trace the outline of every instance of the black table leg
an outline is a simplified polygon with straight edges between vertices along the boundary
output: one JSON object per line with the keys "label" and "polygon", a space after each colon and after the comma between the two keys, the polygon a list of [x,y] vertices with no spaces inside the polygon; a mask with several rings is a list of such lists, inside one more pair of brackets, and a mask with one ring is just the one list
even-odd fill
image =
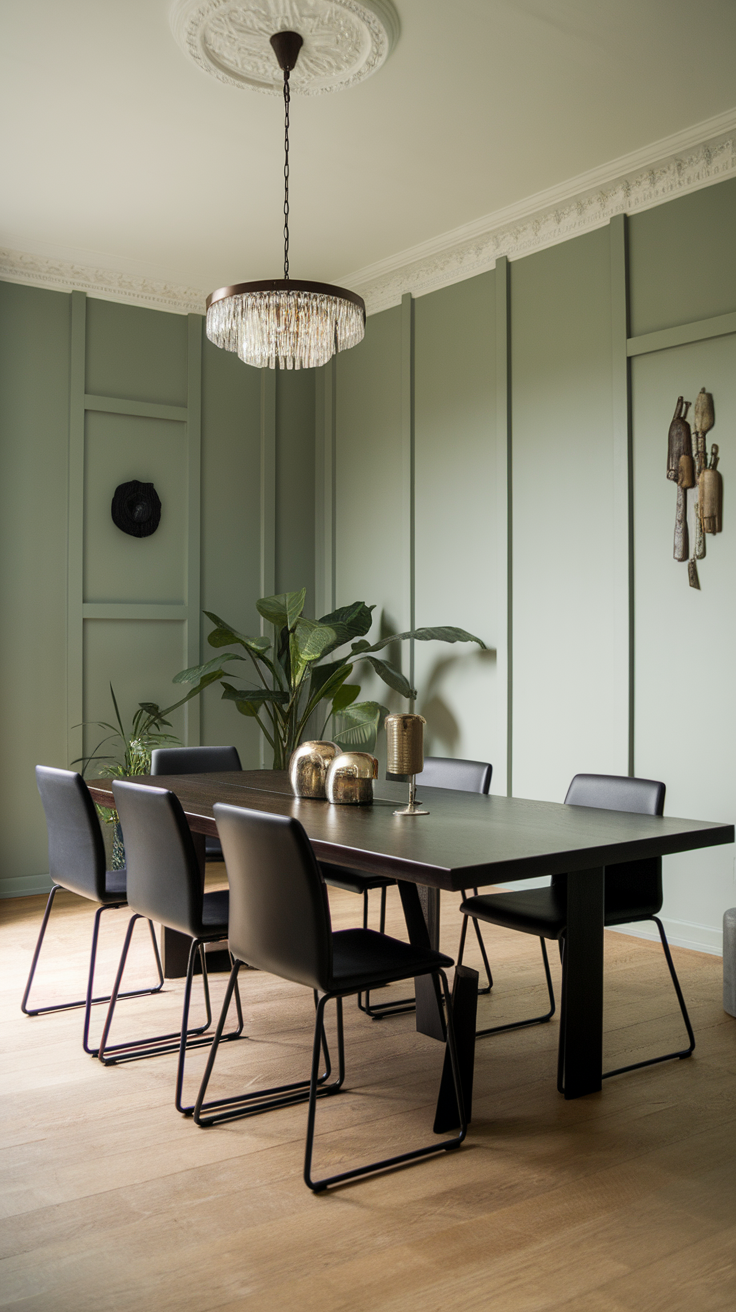
{"label": "black table leg", "polygon": [[[467,1124],[471,1122],[478,988],[478,972],[461,964],[456,968],[452,993],[452,1003],[461,1090],[463,1097]],[[434,1132],[438,1134],[446,1133],[460,1125],[449,1053],[446,1049],[443,1071],[435,1116]]]}
{"label": "black table leg", "polygon": [[[416,1027],[418,1031],[436,1039],[441,1042],[445,1041],[445,1023],[439,984],[430,975],[415,979],[416,1015]],[[424,948],[434,947],[430,935],[430,928],[422,906],[421,893],[422,889],[415,884],[399,880],[398,886],[410,941],[413,945]],[[439,890],[423,890],[431,893],[437,893],[439,899]]]}
{"label": "black table leg", "polygon": [[603,952],[604,868],[596,868],[567,873],[567,932],[565,946],[565,983],[561,1024],[561,1068],[566,1100],[601,1090],[602,1084]]}

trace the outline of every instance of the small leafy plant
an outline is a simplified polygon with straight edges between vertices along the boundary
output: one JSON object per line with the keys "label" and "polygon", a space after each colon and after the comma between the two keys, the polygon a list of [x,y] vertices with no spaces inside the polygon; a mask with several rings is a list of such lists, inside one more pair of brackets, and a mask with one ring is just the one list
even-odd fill
{"label": "small leafy plant", "polygon": [[[400,670],[375,654],[393,643],[411,639],[419,641],[473,642],[484,649],[483,640],[462,629],[448,626],[417,629],[384,637],[372,644],[366,640],[375,607],[358,601],[315,620],[302,615],[307,591],[303,590],[262,598],[255,604],[260,615],[273,626],[274,638],[245,636],[212,612],[204,612],[215,627],[207,639],[212,648],[240,647],[244,653],[229,651],[175,675],[174,683],[196,684],[182,701],[198,695],[207,687],[220,680],[223,699],[232,701],[241,714],[255,719],[273,751],[273,769],[287,769],[291,754],[301,741],[310,717],[321,706],[325,717],[317,736],[323,739],[332,720],[339,716],[339,728],[330,730],[330,737],[344,747],[369,748],[374,745],[380,720],[389,710],[376,701],[357,701],[361,686],[348,680],[356,664],[367,663],[389,688],[410,699],[417,694]],[[256,681],[238,688],[227,681],[225,665],[230,662],[247,662]],[[350,643],[349,651],[334,655]]]}
{"label": "small leafy plant", "polygon": [[[83,777],[92,762],[105,762],[98,771],[101,777],[125,777],[150,774],[151,750],[165,743],[179,744],[180,740],[172,734],[161,732],[164,726],[171,728],[170,723],[166,718],[181,702],[163,710],[155,703],[139,703],[139,709],[134,713],[129,733],[124,727],[112,684],[109,686],[115,714],[116,724],[101,721],[91,722],[99,728],[109,731],[90,753],[73,761],[72,765],[80,764]],[[119,744],[114,752],[101,753],[100,749],[112,741]]]}

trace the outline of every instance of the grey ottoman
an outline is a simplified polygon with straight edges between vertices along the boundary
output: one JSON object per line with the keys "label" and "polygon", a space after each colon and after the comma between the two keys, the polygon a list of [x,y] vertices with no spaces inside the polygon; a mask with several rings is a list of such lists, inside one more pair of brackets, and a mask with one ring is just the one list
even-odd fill
{"label": "grey ottoman", "polygon": [[733,1016],[736,1016],[736,907],[724,912],[723,923],[723,1004],[724,1010]]}

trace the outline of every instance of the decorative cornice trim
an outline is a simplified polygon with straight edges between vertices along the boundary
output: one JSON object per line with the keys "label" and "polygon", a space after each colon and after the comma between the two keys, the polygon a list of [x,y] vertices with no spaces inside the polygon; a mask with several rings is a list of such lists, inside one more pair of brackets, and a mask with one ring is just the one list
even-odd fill
{"label": "decorative cornice trim", "polygon": [[206,293],[195,288],[186,287],[101,267],[0,248],[0,278],[11,282],[27,284],[67,292],[80,289],[93,297],[185,314],[194,313],[204,314]]}
{"label": "decorative cornice trim", "polygon": [[496,259],[503,255],[512,260],[546,248],[607,224],[614,214],[638,212],[736,175],[736,110],[732,110],[526,199],[517,205],[511,206],[341,278],[341,282],[364,297],[368,315],[399,304],[406,291],[417,297],[494,268]]}
{"label": "decorative cornice trim", "polygon": [[[404,293],[420,296],[494,268],[499,255],[514,260],[607,224],[614,214],[638,212],[736,175],[736,110],[732,110],[499,211],[339,279],[340,283],[363,296],[369,315],[399,304]],[[204,313],[206,292],[116,270],[29,253],[0,249],[0,279],[64,291],[81,290],[94,297],[181,313]]]}

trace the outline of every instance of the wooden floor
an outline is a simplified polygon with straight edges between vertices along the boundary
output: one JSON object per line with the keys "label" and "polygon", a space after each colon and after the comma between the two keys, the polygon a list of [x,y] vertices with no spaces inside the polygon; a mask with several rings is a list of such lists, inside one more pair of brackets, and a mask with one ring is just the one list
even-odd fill
{"label": "wooden floor", "polygon": [[[701,1312],[736,1307],[736,1021],[722,1011],[721,959],[682,951],[674,953],[698,1040],[694,1057],[609,1080],[600,1094],[567,1104],[555,1090],[557,1023],[484,1039],[478,1044],[473,1125],[462,1150],[314,1197],[301,1181],[305,1108],[301,1106],[202,1131],[173,1110],[173,1056],[106,1069],[82,1052],[80,1011],[28,1019],[18,1007],[42,908],[42,898],[1,902],[3,1057],[0,1096],[3,1224],[0,1228],[0,1304],[27,1312],[149,1312],[292,1312],[397,1312],[566,1310],[570,1312]],[[347,1005],[348,1092],[319,1105],[316,1167],[344,1165],[429,1141],[441,1046],[415,1033],[412,1016],[373,1023]],[[252,971],[241,978],[248,1040],[224,1047],[211,1096],[299,1077],[307,1068],[312,1001],[307,992]],[[652,943],[607,934],[606,1065],[613,1065],[681,1045],[681,1031],[661,952]],[[486,933],[497,982],[480,1013],[499,1020],[543,1009],[536,941],[489,928]],[[39,982],[39,1001],[59,999],[82,986],[92,918],[91,905],[64,893]],[[164,995],[120,1004],[118,1038],[176,1027],[182,982],[171,982]],[[110,911],[103,937],[102,962],[109,980],[126,916]],[[332,910],[336,928],[358,923],[359,899],[336,892]],[[444,949],[454,955],[458,925],[454,898],[443,903]],[[142,932],[133,972],[142,983],[151,964]],[[191,1054],[189,1092],[194,1094],[205,1056]],[[401,934],[398,900],[392,890],[389,927]],[[224,976],[215,977],[215,1000],[222,996]]]}

